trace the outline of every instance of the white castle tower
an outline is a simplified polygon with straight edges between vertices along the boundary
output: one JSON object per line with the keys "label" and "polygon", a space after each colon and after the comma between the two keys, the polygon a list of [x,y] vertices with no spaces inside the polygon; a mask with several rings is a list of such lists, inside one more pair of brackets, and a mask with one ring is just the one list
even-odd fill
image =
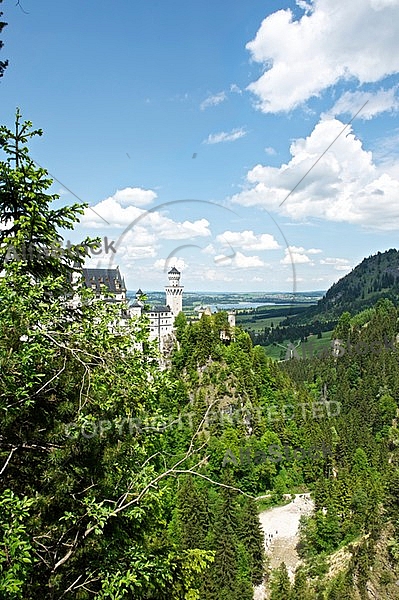
{"label": "white castle tower", "polygon": [[166,303],[170,308],[174,319],[182,310],[183,290],[183,286],[180,286],[180,273],[174,266],[168,273],[169,285],[165,287],[166,299]]}

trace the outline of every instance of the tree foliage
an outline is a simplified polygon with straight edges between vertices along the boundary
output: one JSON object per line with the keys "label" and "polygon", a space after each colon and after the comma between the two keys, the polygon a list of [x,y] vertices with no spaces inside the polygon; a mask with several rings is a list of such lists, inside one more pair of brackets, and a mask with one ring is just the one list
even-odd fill
{"label": "tree foliage", "polygon": [[49,275],[54,277],[72,272],[73,268],[83,264],[87,245],[96,241],[87,239],[80,244],[63,247],[62,230],[72,229],[87,205],[77,204],[56,209],[50,207],[51,203],[58,199],[59,195],[46,193],[52,183],[46,170],[36,166],[30,156],[27,144],[33,137],[42,135],[42,130],[32,130],[32,123],[28,121],[22,122],[20,111],[16,111],[14,132],[4,126],[0,126],[0,145],[5,157],[0,163],[0,270],[9,262],[17,263],[21,272],[26,272],[37,278]]}

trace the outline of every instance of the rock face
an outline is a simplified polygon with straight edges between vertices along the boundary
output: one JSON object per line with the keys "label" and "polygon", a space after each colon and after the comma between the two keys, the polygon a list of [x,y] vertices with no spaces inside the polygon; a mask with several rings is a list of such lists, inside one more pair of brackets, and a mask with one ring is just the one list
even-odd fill
{"label": "rock face", "polygon": [[[299,525],[301,516],[306,515],[310,515],[314,509],[314,503],[310,498],[310,494],[297,494],[292,502],[284,506],[272,508],[261,513],[259,517],[262,528],[264,530],[265,548],[267,556],[269,560],[269,569],[275,569],[283,562],[285,562],[291,580],[293,581],[295,570],[300,561],[299,557],[296,551],[296,546],[299,541]],[[262,600],[267,597],[265,587],[262,585],[256,587],[254,593],[254,600]]]}

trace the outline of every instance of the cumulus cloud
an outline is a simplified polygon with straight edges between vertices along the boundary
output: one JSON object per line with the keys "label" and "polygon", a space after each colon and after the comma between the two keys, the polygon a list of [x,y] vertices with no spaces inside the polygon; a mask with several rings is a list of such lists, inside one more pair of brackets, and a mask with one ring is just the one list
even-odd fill
{"label": "cumulus cloud", "polygon": [[280,260],[280,263],[284,265],[301,264],[312,264],[311,260],[300,248],[290,247],[289,249],[285,248],[285,254],[284,258]]}
{"label": "cumulus cloud", "polygon": [[389,75],[399,72],[399,55],[397,51],[397,40],[399,36],[399,0],[337,0],[333,3],[329,0],[315,0],[299,4],[306,12],[296,21],[291,9],[279,10],[264,19],[254,39],[246,45],[253,60],[265,66],[265,71],[258,80],[251,83],[247,88],[258,98],[258,106],[264,113],[275,113],[289,111],[299,106],[312,97],[318,96],[325,90],[343,80],[356,79],[360,84],[377,82]]}
{"label": "cumulus cloud", "polygon": [[[322,118],[308,137],[295,140],[290,146],[291,160],[280,167],[257,165],[247,173],[248,188],[232,197],[233,202],[246,206],[257,206],[276,211],[297,220],[301,220],[314,217],[339,222],[345,222],[378,229],[391,230],[399,229],[399,180],[374,163],[372,153],[364,149],[360,140],[355,137],[351,128],[347,127],[347,132],[340,136],[324,156],[319,160],[329,144],[342,132],[345,125],[337,119]],[[306,177],[298,184],[305,174]]]}
{"label": "cumulus cloud", "polygon": [[[289,248],[289,252],[296,253],[311,255],[322,253],[321,249],[314,248],[306,249],[302,247],[291,245],[290,244]],[[288,249],[286,249],[286,252],[288,252]]]}
{"label": "cumulus cloud", "polygon": [[233,267],[240,269],[252,268],[259,267],[264,267],[265,265],[264,261],[260,257],[256,255],[252,256],[248,256],[244,254],[239,251],[233,253],[233,255],[227,256],[224,254],[215,256],[214,261],[220,268]]}
{"label": "cumulus cloud", "polygon": [[208,254],[213,255],[216,253],[216,250],[213,244],[211,244],[213,243],[209,244],[200,251],[204,253],[204,254]]}
{"label": "cumulus cloud", "polygon": [[183,258],[179,258],[175,256],[173,256],[166,259],[161,258],[155,261],[153,266],[156,270],[169,271],[173,267],[177,268],[180,272],[184,271],[187,267],[187,265]]}
{"label": "cumulus cloud", "polygon": [[158,196],[153,190],[149,190],[138,188],[128,187],[118,191],[114,194],[112,198],[118,203],[122,206],[146,206],[150,204]]}
{"label": "cumulus cloud", "polygon": [[202,143],[209,144],[216,144],[224,142],[230,142],[235,141],[247,135],[247,131],[243,128],[236,128],[229,132],[221,132],[209,135],[208,138]]}
{"label": "cumulus cloud", "polygon": [[260,267],[264,266],[264,262],[257,256],[246,256],[240,252],[236,252],[234,259],[234,265],[238,268],[251,268]]}
{"label": "cumulus cloud", "polygon": [[271,250],[281,248],[273,235],[265,233],[263,234],[256,234],[250,230],[244,230],[246,231],[238,232],[226,231],[216,237],[216,241],[224,245],[228,244],[233,248],[240,248],[244,250]]}
{"label": "cumulus cloud", "polygon": [[132,260],[155,257],[160,246],[158,241],[158,237],[152,232],[141,226],[139,226],[129,231],[120,239],[116,249],[118,260]]}
{"label": "cumulus cloud", "polygon": [[86,227],[97,228],[104,228],[104,218],[110,227],[124,229],[130,226],[133,231],[144,230],[150,235],[157,235],[160,239],[171,240],[189,239],[193,237],[206,237],[211,235],[209,227],[210,223],[204,218],[193,221],[188,220],[181,222],[172,219],[159,211],[167,209],[167,203],[159,205],[159,210],[146,210],[130,204],[132,197],[146,199],[155,198],[156,194],[150,190],[142,190],[138,188],[127,188],[123,190],[119,190],[113,195],[100,202],[92,207],[86,209],[81,219],[81,224]]}
{"label": "cumulus cloud", "polygon": [[[382,89],[376,92],[364,92],[360,91],[350,92],[345,92],[339,99],[329,113],[333,116],[348,114],[352,117],[358,112],[358,119],[369,120],[376,116],[385,112],[396,112],[399,108],[399,98],[397,97],[398,85],[386,90]],[[359,109],[367,102],[359,114]]]}
{"label": "cumulus cloud", "polygon": [[336,270],[341,271],[347,271],[351,269],[351,267],[349,263],[349,260],[341,258],[327,258],[325,259],[321,259],[319,264],[331,266]]}
{"label": "cumulus cloud", "polygon": [[227,94],[223,91],[213,95],[212,95],[206,98],[200,105],[200,110],[204,110],[210,107],[216,106],[221,103],[225,101],[227,98]]}

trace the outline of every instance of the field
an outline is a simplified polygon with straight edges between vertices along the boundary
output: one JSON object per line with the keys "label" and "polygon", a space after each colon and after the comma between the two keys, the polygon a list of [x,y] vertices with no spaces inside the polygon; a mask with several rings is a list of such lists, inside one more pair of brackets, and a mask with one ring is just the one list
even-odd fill
{"label": "field", "polygon": [[236,311],[236,324],[247,330],[251,330],[255,332],[264,330],[265,327],[269,327],[272,325],[277,326],[289,316],[293,316],[298,314],[313,305],[315,303],[302,302],[299,304],[291,304],[287,306],[275,305],[277,306],[263,306],[255,309],[247,310],[240,310]]}
{"label": "field", "polygon": [[[296,349],[296,352],[300,359],[309,357],[313,355],[321,353],[324,349],[326,351],[330,346],[332,331],[322,332],[320,339],[315,335],[310,335],[306,342],[301,342]],[[287,353],[287,349],[290,343],[288,339],[280,346],[272,344],[264,347],[265,354],[274,360],[285,360]],[[292,345],[297,347],[298,341]]]}

